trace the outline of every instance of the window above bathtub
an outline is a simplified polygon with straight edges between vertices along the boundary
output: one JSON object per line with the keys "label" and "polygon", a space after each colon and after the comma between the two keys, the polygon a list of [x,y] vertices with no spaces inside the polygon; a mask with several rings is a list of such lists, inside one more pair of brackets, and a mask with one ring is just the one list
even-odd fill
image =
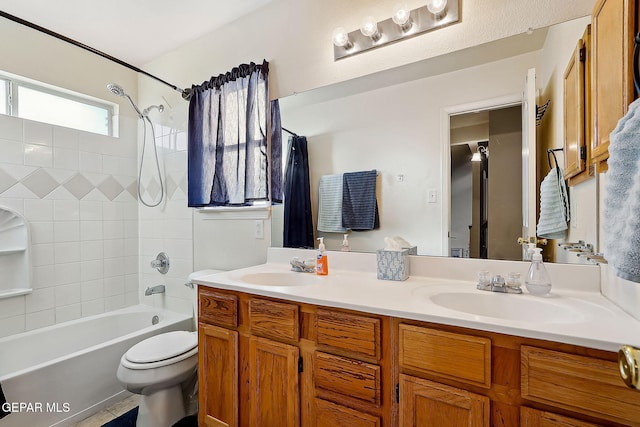
{"label": "window above bathtub", "polygon": [[26,119],[104,135],[112,135],[114,126],[112,122],[115,112],[115,104],[67,90],[17,76],[7,73],[0,72],[0,113]]}

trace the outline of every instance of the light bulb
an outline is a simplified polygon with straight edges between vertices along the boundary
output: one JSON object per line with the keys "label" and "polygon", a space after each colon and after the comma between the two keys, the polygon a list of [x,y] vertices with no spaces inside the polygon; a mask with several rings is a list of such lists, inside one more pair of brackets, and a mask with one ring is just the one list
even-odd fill
{"label": "light bulb", "polygon": [[442,13],[445,9],[447,5],[447,0],[429,0],[428,4],[427,2],[427,7],[429,11],[433,14],[437,16],[441,15]]}
{"label": "light bulb", "polygon": [[344,47],[345,49],[349,49],[353,46],[349,39],[348,34],[343,27],[338,27],[334,29],[332,34],[332,38],[334,45],[340,47]]}
{"label": "light bulb", "polygon": [[393,22],[400,26],[407,24],[410,19],[410,10],[407,5],[407,4],[403,2],[396,5],[394,9],[394,13],[392,17]]}
{"label": "light bulb", "polygon": [[381,36],[378,30],[377,21],[371,16],[366,16],[362,21],[360,30],[363,35],[369,37],[374,41],[379,40]]}

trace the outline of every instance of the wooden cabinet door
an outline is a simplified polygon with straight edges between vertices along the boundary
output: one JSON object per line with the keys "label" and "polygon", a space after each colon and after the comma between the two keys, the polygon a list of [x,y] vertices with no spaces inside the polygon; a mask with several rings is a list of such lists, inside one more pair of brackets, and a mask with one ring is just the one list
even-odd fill
{"label": "wooden cabinet door", "polygon": [[581,421],[571,418],[551,413],[525,407],[521,407],[521,416],[520,427],[599,427],[595,424]]}
{"label": "wooden cabinet door", "polygon": [[209,427],[234,427],[238,425],[238,333],[232,330],[200,323],[199,328],[199,368],[198,372],[199,378],[199,425]]}
{"label": "wooden cabinet door", "polygon": [[569,179],[579,174],[585,170],[586,150],[585,119],[585,63],[587,54],[584,37],[578,43],[564,73],[564,142],[565,164],[565,178]]}
{"label": "wooden cabinet door", "polygon": [[372,415],[361,412],[327,401],[320,399],[315,399],[316,406],[315,413],[315,427],[381,427],[380,418]]}
{"label": "wooden cabinet door", "polygon": [[249,404],[251,427],[296,427],[300,426],[299,404],[299,376],[298,369],[299,351],[297,347],[262,338],[251,336],[249,345],[250,383],[250,400]]}
{"label": "wooden cabinet door", "polygon": [[608,158],[609,135],[613,131],[619,120],[627,111],[628,105],[634,100],[632,52],[635,22],[636,17],[635,0],[598,0],[594,8],[592,16],[592,41],[593,45],[592,92],[593,126],[592,158],[595,163],[601,163]]}
{"label": "wooden cabinet door", "polygon": [[489,398],[452,387],[402,374],[400,374],[400,427],[489,427],[490,405]]}

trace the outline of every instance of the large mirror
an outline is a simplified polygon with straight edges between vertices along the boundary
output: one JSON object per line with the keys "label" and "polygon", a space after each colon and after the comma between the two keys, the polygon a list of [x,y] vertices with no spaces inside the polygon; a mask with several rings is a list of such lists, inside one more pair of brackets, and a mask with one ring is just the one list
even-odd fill
{"label": "large mirror", "polygon": [[[377,193],[380,227],[372,231],[349,232],[351,251],[372,252],[383,247],[386,236],[401,236],[417,247],[419,255],[453,256],[479,256],[471,246],[473,238],[469,230],[474,201],[465,184],[458,181],[457,168],[460,162],[468,162],[480,143],[487,141],[496,148],[507,141],[503,135],[491,143],[488,133],[489,127],[506,129],[509,134],[518,131],[505,124],[506,117],[520,125],[522,95],[529,70],[536,69],[537,102],[541,104],[551,99],[550,107],[536,130],[539,147],[543,138],[546,146],[562,146],[562,80],[564,71],[577,41],[591,20],[585,17],[394,69],[279,99],[283,127],[307,138],[314,226],[317,222],[318,185],[320,176],[373,169],[377,170]],[[491,198],[491,191],[485,202],[494,212],[500,213],[493,227],[509,216],[517,225],[508,232],[489,232],[489,247],[484,256],[497,259],[522,259],[517,240],[522,234],[522,196]],[[594,240],[597,232],[594,182],[587,182],[578,190],[572,204],[580,223],[571,224],[566,240]],[[512,158],[502,165],[489,155],[490,173],[501,176],[500,181],[514,183],[516,188],[523,188],[522,166],[520,157]],[[272,246],[282,246],[283,215],[281,205],[273,209]],[[537,164],[524,179],[536,183],[545,175],[546,155],[538,155]],[[316,232],[316,237],[323,237],[328,250],[339,250],[343,234]],[[522,151],[521,138],[511,138],[516,154]],[[479,129],[487,129],[487,137],[475,133]],[[460,205],[462,190],[469,200]],[[283,134],[284,147],[288,135]],[[495,124],[488,123],[491,115]],[[501,108],[508,112],[499,115]]]}

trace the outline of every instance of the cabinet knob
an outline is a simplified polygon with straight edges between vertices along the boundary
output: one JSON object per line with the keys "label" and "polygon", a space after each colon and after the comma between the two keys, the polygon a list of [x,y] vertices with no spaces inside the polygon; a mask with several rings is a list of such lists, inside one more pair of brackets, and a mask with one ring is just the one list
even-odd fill
{"label": "cabinet knob", "polygon": [[636,389],[640,388],[638,361],[640,358],[640,349],[627,345],[623,345],[618,352],[618,358],[620,374],[626,385],[631,388]]}

